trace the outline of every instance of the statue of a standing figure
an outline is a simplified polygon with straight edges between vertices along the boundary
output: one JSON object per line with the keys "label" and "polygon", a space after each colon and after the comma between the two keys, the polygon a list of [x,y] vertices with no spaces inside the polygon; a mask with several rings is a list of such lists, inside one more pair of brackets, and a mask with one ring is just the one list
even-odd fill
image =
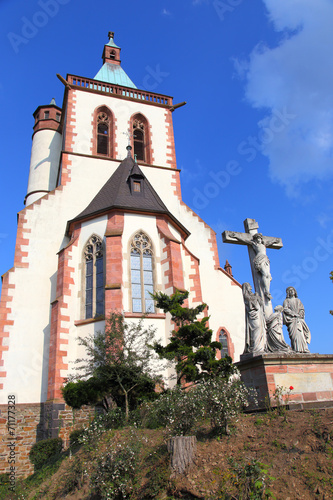
{"label": "statue of a standing figure", "polygon": [[304,353],[310,352],[308,346],[311,340],[311,333],[304,319],[305,314],[303,305],[297,295],[296,289],[290,286],[286,290],[287,296],[283,304],[283,319],[284,323],[287,327],[291,343],[291,347],[295,352]]}
{"label": "statue of a standing figure", "polygon": [[263,302],[261,298],[257,293],[253,293],[250,283],[244,283],[242,286],[244,305],[245,303],[246,321],[246,338],[244,354],[249,353],[261,353],[266,352],[266,346],[267,342],[266,335],[266,324],[263,307]]}
{"label": "statue of a standing figure", "polygon": [[283,320],[282,316],[283,306],[279,305],[274,308],[274,313],[266,319],[267,327],[267,345],[268,351],[273,352],[290,352],[291,350],[289,346],[285,341],[283,335]]}
{"label": "statue of a standing figure", "polygon": [[241,234],[232,232],[231,231],[230,236],[251,246],[254,251],[255,255],[253,259],[253,266],[257,274],[259,286],[262,291],[264,296],[269,300],[273,299],[270,293],[270,283],[272,279],[270,272],[270,262],[266,254],[266,245],[281,241],[277,238],[270,238],[266,237],[267,244],[265,244],[262,233],[254,233],[249,243],[248,238],[244,238]]}

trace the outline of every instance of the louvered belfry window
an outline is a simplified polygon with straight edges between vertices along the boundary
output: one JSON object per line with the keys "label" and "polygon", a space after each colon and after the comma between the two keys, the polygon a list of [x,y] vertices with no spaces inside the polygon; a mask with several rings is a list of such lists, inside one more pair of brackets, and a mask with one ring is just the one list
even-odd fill
{"label": "louvered belfry window", "polygon": [[104,112],[100,112],[97,117],[97,154],[100,154],[108,156],[109,154],[110,132],[110,120],[108,114]]}
{"label": "louvered belfry window", "polygon": [[85,248],[84,254],[85,256],[85,319],[92,318],[104,315],[104,276],[103,253],[103,244],[101,239],[94,234],[89,240]]}
{"label": "louvered belfry window", "polygon": [[153,272],[153,253],[151,241],[147,235],[143,232],[139,230],[134,236],[131,243],[131,250],[130,254],[131,262],[131,281],[132,303],[132,312],[138,312],[142,313],[147,312],[154,313],[154,302],[150,295],[154,291]]}

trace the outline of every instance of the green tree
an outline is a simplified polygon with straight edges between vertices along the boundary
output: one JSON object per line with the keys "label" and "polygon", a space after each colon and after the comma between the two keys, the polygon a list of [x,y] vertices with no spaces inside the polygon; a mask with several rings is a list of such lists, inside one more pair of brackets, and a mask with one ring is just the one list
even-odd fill
{"label": "green tree", "polygon": [[86,357],[75,360],[77,373],[69,379],[68,383],[63,387],[63,395],[66,403],[75,408],[79,408],[85,404],[96,404],[100,401],[107,412],[109,408],[108,396],[111,396],[118,406],[124,407],[127,421],[128,420],[130,407],[135,407],[140,399],[144,396],[148,397],[154,395],[155,385],[159,379],[153,369],[154,364],[153,359],[156,355],[151,347],[156,331],[150,326],[144,329],[143,318],[136,324],[124,322],[124,316],[113,311],[106,323],[105,331],[89,335],[85,338],[79,337],[79,344],[86,348]]}
{"label": "green tree", "polygon": [[224,376],[228,376],[235,371],[231,358],[227,356],[219,360],[216,357],[216,350],[221,348],[221,342],[212,341],[212,331],[208,326],[209,317],[205,317],[197,320],[197,316],[204,312],[207,305],[203,303],[193,308],[183,307],[184,301],[188,298],[189,292],[183,292],[177,291],[169,296],[161,292],[156,293],[152,296],[156,302],[156,306],[165,312],[169,312],[176,327],[172,332],[169,343],[164,347],[158,342],[154,342],[154,348],[161,358],[176,361],[177,385],[185,378],[188,383],[208,378],[219,375]]}

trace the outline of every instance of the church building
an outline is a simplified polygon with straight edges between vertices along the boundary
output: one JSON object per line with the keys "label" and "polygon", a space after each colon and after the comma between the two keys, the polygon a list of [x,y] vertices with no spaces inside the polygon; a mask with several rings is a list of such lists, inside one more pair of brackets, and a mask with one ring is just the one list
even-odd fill
{"label": "church building", "polygon": [[[121,67],[120,48],[114,41],[112,32],[103,51],[103,65],[93,79],[69,74],[65,78],[58,76],[64,86],[63,106],[59,108],[53,99],[49,105],[40,105],[34,113],[34,126],[28,186],[24,209],[19,212],[14,264],[3,276],[0,310],[0,423],[6,428],[3,416],[10,395],[15,395],[16,409],[22,424],[16,428],[23,436],[22,446],[18,448],[17,460],[23,463],[27,456],[27,450],[35,438],[57,435],[67,416],[61,392],[61,388],[76,359],[84,354],[76,339],[104,329],[105,319],[113,309],[122,312],[128,321],[137,321],[146,312],[145,323],[155,327],[159,338],[166,343],[173,326],[168,315],[156,309],[148,292],[161,291],[171,295],[175,290],[188,290],[190,307],[202,302],[208,303],[209,325],[224,347],[218,356],[227,353],[237,362],[244,348],[244,308],[241,285],[233,278],[230,265],[220,266],[215,232],[182,201],[180,171],[177,167],[173,129],[173,112],[180,106],[173,103],[172,97],[138,89]],[[23,423],[28,421],[29,432],[23,433]],[[5,454],[5,441],[0,446],[0,456]]]}

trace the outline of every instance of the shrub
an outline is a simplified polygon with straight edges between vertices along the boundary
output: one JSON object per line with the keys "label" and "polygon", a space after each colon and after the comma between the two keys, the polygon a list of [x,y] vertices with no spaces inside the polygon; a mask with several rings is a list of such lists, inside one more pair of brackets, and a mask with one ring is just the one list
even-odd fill
{"label": "shrub", "polygon": [[82,436],[85,431],[85,429],[81,428],[82,429],[78,429],[71,432],[69,438],[70,436],[70,445],[71,447],[75,447],[81,444],[81,440]]}
{"label": "shrub", "polygon": [[101,421],[104,425],[106,430],[113,429],[118,429],[124,426],[124,425],[126,421],[126,417],[125,413],[122,408],[117,407],[111,410],[107,413],[101,416]]}
{"label": "shrub", "polygon": [[40,469],[48,462],[59,457],[63,447],[63,442],[61,438],[54,438],[40,441],[34,444],[29,453],[29,458],[36,470]]}
{"label": "shrub", "polygon": [[215,379],[211,379],[199,384],[196,389],[196,397],[201,403],[205,410],[205,414],[210,418],[212,427],[217,431],[223,431],[227,434],[229,433],[228,426],[229,422],[237,416],[243,409],[249,405],[249,400],[253,395],[238,378],[231,378],[228,380],[222,377],[216,377]]}
{"label": "shrub", "polygon": [[248,459],[247,463],[237,463],[233,458],[229,458],[229,463],[231,471],[231,477],[228,478],[226,473],[222,480],[222,489],[224,494],[227,492],[237,496],[231,496],[231,498],[237,498],[241,500],[245,499],[260,500],[271,498],[274,498],[269,488],[269,484],[276,479],[268,474],[268,466],[252,458]]}
{"label": "shrub", "polygon": [[117,499],[121,500],[129,497],[133,486],[133,482],[137,471],[139,452],[141,444],[136,438],[135,442],[132,435],[128,443],[120,443],[114,444],[112,449],[104,455],[99,458],[96,465],[95,471],[91,476],[90,482],[92,489],[92,493],[96,494],[106,500]]}
{"label": "shrub", "polygon": [[145,428],[151,429],[155,429],[166,426],[167,422],[168,406],[167,407],[168,398],[166,398],[164,393],[164,395],[160,395],[158,399],[153,402],[144,401],[136,411],[132,413],[132,422],[136,424]]}
{"label": "shrub", "polygon": [[80,435],[77,440],[79,444],[83,444],[88,446],[88,448],[95,445],[97,439],[106,431],[105,426],[103,421],[104,415],[97,415],[94,419],[88,426],[83,429]]}
{"label": "shrub", "polygon": [[[96,440],[107,430],[116,429],[122,428],[126,420],[125,412],[120,408],[115,408],[107,413],[97,415],[91,423],[87,427],[82,429],[76,434],[77,440],[77,444],[85,444],[89,446],[91,445],[95,445]],[[75,433],[78,431],[74,431],[71,435]]]}
{"label": "shrub", "polygon": [[161,425],[165,426],[168,433],[173,436],[177,435],[180,436],[189,435],[193,432],[195,427],[202,416],[203,406],[202,408],[202,403],[197,397],[197,393],[196,388],[192,388],[187,391],[178,386],[162,395],[154,402],[150,405],[153,411],[153,417],[155,421],[159,419]]}

